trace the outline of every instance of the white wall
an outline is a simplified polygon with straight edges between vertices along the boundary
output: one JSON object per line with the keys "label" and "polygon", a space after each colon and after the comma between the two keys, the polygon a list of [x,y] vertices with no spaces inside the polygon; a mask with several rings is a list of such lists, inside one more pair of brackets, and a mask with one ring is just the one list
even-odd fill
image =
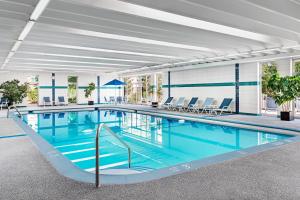
{"label": "white wall", "polygon": [[291,75],[290,66],[290,59],[283,59],[281,60],[276,60],[275,62],[277,65],[277,69],[280,75],[282,76],[286,76]]}
{"label": "white wall", "polygon": [[97,102],[97,89],[92,92],[92,96],[89,98],[85,98],[84,87],[87,87],[89,83],[94,82],[97,88],[97,75],[84,74],[82,75],[77,75],[78,79],[78,83],[77,98],[77,103],[80,104],[86,104],[89,99],[95,101],[93,102]]}
{"label": "white wall", "polygon": [[[88,86],[89,83],[93,82],[97,87],[97,74],[92,74],[74,73],[55,73],[55,90],[56,102],[58,96],[64,96],[67,102],[67,96],[68,76],[78,76],[77,101],[78,104],[87,104],[88,99],[84,97],[84,87]],[[39,79],[39,105],[43,105],[43,97],[49,96],[52,100],[52,73],[34,72],[7,72],[5,73],[0,73],[0,84],[5,81],[16,79],[20,80],[22,84],[27,81],[29,77],[34,75],[38,75]],[[104,74],[100,74],[100,102],[103,103],[104,101],[104,96],[108,97],[111,96],[123,96],[123,89],[119,90],[112,89],[112,87],[104,87],[103,85],[113,79],[118,78],[117,76]],[[96,104],[98,100],[97,95],[97,88],[92,94],[92,98]],[[27,104],[27,100],[24,100],[23,104]]]}
{"label": "white wall", "polygon": [[68,89],[67,90],[68,82],[68,74],[62,73],[56,73],[55,76],[55,87],[56,85],[55,93],[55,97],[56,97],[55,101],[58,101],[58,96],[64,96],[66,102],[67,100],[68,102],[68,97],[67,93]]}
{"label": "white wall", "polygon": [[[189,99],[193,97],[199,97],[200,101],[204,101],[206,97],[211,97],[215,99],[218,106],[224,98],[233,98],[234,100],[232,105],[232,109],[235,110],[235,85],[225,86],[221,83],[235,83],[235,65],[228,65],[226,66],[221,66],[195,69],[191,70],[181,71],[175,71],[171,72],[171,85],[190,84],[200,84],[196,87],[175,87],[171,88],[171,96],[177,98],[181,96],[185,97]],[[240,64],[240,82],[245,83],[240,85],[240,112],[243,113],[259,114],[260,112],[259,105],[260,107],[260,99],[259,72],[259,68],[257,63],[248,63],[246,64]],[[164,78],[163,85],[167,85],[168,80],[167,73],[164,73]],[[168,88],[165,87],[163,92],[165,99],[168,94]],[[204,84],[210,84],[208,85],[202,85]],[[221,86],[215,84],[221,84]]]}
{"label": "white wall", "polygon": [[52,99],[52,74],[50,73],[39,73],[38,76],[39,81],[39,85],[38,96],[39,96],[38,103],[39,105],[43,105],[43,97],[50,97],[51,101]]}
{"label": "white wall", "polygon": [[261,102],[260,104],[261,98],[261,87],[259,83],[260,81],[260,64],[258,63],[243,63],[245,64],[240,64],[240,82],[245,83],[257,83],[257,85],[241,85],[239,90],[240,94],[240,112],[243,113],[249,113],[260,114],[261,112]]}

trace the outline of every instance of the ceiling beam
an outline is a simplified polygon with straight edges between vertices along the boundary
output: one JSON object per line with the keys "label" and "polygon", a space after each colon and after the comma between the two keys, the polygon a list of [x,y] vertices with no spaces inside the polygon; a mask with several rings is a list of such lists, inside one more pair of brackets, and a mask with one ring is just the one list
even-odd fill
{"label": "ceiling beam", "polygon": [[[296,20],[289,17],[273,11],[262,8],[252,4],[245,0],[232,0],[228,1],[208,0],[182,0],[188,4],[198,7],[199,9],[203,8],[207,8],[209,12],[203,12],[198,15],[204,16],[205,15],[213,20],[212,15],[216,15],[215,19],[227,22],[234,23],[249,30],[253,27],[255,27],[257,31],[260,31],[260,33],[264,33],[295,41],[299,41],[299,33],[300,25],[299,20]],[[221,18],[222,14],[225,17]]]}
{"label": "ceiling beam", "polygon": [[247,2],[255,6],[274,13],[275,14],[282,16],[286,16],[294,20],[297,20],[299,23],[300,21],[300,11],[299,13],[300,6],[300,2],[295,1],[283,0],[275,0],[277,1],[271,0],[240,0],[246,2]]}
{"label": "ceiling beam", "polygon": [[162,21],[166,22],[180,25],[199,29],[237,37],[258,41],[265,43],[277,43],[281,40],[279,38],[268,36],[266,35],[231,27],[209,22],[176,14],[171,13],[138,5],[120,1],[116,0],[84,0],[86,1],[78,0],[62,0],[62,1],[81,5],[90,6],[111,10],[150,19]]}
{"label": "ceiling beam", "polygon": [[43,42],[36,42],[30,41],[32,42],[26,42],[26,44],[30,45],[41,46],[54,47],[59,48],[72,49],[89,51],[100,52],[112,53],[121,54],[134,55],[150,57],[164,58],[173,59],[181,59],[182,57],[177,56],[165,55],[159,54],[147,53],[132,51],[125,51],[110,49],[99,48],[80,46],[73,45],[59,44]]}
{"label": "ceiling beam", "polygon": [[[117,72],[120,74],[125,74],[138,73],[142,71],[143,74],[145,72],[143,71],[164,70],[170,70],[175,68],[182,69],[189,69],[194,68],[194,65],[201,66],[206,66],[208,62],[210,67],[211,66],[217,66],[221,63],[224,65],[229,62],[238,63],[236,62],[243,63],[250,62],[254,62],[271,59],[281,59],[289,57],[300,57],[300,51],[296,50],[291,51],[291,53],[286,53],[287,49],[283,49],[276,48],[272,49],[257,51],[253,51],[252,54],[248,53],[242,54],[235,54],[223,56],[200,59],[197,59],[179,62],[171,63],[166,63],[164,64],[147,67],[139,68],[121,71]],[[234,58],[230,60],[232,61],[221,61],[226,59],[232,58]],[[261,54],[257,54],[260,53],[265,56],[258,56]],[[283,50],[285,53],[279,53]],[[202,63],[205,62],[204,64],[200,64],[198,63]],[[217,62],[219,61],[223,62]],[[256,54],[257,56],[254,55]]]}
{"label": "ceiling beam", "polygon": [[169,42],[156,40],[148,39],[137,37],[126,36],[117,34],[112,34],[100,32],[86,30],[74,28],[58,26],[56,25],[48,25],[48,30],[54,30],[60,32],[74,34],[87,36],[91,37],[95,37],[108,39],[119,40],[123,41],[139,43],[151,45],[156,45],[169,47],[176,48],[180,48],[184,49],[201,51],[208,52],[217,53],[217,51],[210,48],[196,46],[178,43]]}
{"label": "ceiling beam", "polygon": [[22,43],[28,35],[29,33],[32,29],[34,25],[40,16],[46,8],[50,1],[51,0],[39,0],[39,1],[33,10],[25,26],[18,37],[15,43],[10,51],[1,67],[1,69],[4,69],[7,64],[8,64],[10,60],[21,45]]}

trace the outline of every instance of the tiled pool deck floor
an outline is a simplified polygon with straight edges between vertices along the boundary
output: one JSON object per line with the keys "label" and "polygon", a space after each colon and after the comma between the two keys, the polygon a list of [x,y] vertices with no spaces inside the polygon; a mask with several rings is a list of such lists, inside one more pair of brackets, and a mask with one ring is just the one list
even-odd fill
{"label": "tiled pool deck floor", "polygon": [[[4,138],[0,139],[0,186],[1,190],[0,195],[0,199],[26,199],[30,200],[41,199],[111,199],[173,199],[265,199],[300,199],[300,143],[290,143],[271,150],[209,166],[193,171],[149,182],[139,184],[104,186],[99,189],[95,189],[92,184],[80,183],[59,175],[56,171],[45,159],[36,148],[29,137],[23,136],[24,137]],[[275,118],[237,115],[223,116],[219,118],[255,123],[264,123],[264,125],[275,125],[287,127],[300,130],[300,119],[293,122],[282,122]],[[8,122],[5,118],[0,118],[0,125],[1,129],[12,134],[18,134],[20,130],[18,126],[12,125],[13,121]]]}

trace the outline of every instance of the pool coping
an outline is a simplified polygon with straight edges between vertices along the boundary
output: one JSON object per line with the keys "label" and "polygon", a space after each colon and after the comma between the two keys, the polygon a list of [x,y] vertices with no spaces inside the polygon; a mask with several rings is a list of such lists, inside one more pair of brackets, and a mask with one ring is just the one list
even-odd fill
{"label": "pool coping", "polygon": [[[282,130],[271,129],[275,131],[270,131],[270,128],[260,127],[254,128],[252,124],[247,128],[244,127],[250,125],[236,124],[232,127],[238,127],[244,129],[258,130],[282,134],[293,135],[293,137],[288,138],[275,142],[252,147],[240,150],[230,152],[202,159],[176,165],[151,171],[134,174],[100,174],[100,180],[101,184],[131,184],[150,181],[191,171],[207,166],[216,164],[235,159],[240,158],[276,148],[291,143],[300,142],[300,135],[298,135],[300,131],[293,131],[287,130],[282,133]],[[41,153],[57,171],[59,174],[77,181],[89,183],[95,183],[95,173],[87,172],[73,165],[71,161],[65,157],[49,143],[40,136],[24,122],[19,118],[13,116],[16,123],[20,126],[33,142],[37,148]],[[198,118],[169,115],[169,113],[163,114],[161,113],[136,109],[127,109],[110,106],[111,107],[99,107],[96,109],[109,109],[120,110],[138,113],[139,114],[148,114],[174,118],[177,119],[182,119],[199,122],[203,122],[204,118]],[[222,124],[218,121],[207,120],[203,123],[208,123],[229,126],[233,123],[225,122]],[[292,132],[297,133],[297,134],[290,133]],[[63,111],[69,111],[67,109]],[[103,172],[106,170],[100,170]]]}

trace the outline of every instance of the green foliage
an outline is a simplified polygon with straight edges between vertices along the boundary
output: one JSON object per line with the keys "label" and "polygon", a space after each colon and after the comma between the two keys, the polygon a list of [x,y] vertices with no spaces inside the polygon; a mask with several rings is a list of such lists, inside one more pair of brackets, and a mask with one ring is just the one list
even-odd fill
{"label": "green foliage", "polygon": [[68,79],[68,102],[71,103],[76,103],[77,101],[77,77],[75,76],[69,76]]}
{"label": "green foliage", "polygon": [[158,82],[157,87],[157,93],[158,101],[161,102],[162,100],[163,95],[162,82],[162,74],[159,74],[157,77],[157,84]]}
{"label": "green foliage", "polygon": [[27,93],[28,97],[28,100],[32,103],[37,103],[38,101],[38,88],[36,87],[31,87],[33,88],[29,88]]}
{"label": "green foliage", "polygon": [[[144,76],[129,78],[124,78],[124,81],[126,84],[124,88],[125,92],[125,96],[126,96],[129,103],[137,103],[139,100],[141,95],[140,92],[142,92],[142,97],[148,100],[149,100],[152,95],[153,97],[155,90],[154,85],[151,84],[152,80],[150,79],[152,78],[151,75],[148,75]],[[158,98],[158,102],[162,100],[162,91],[163,93],[162,86],[162,74],[157,74],[157,88],[156,93]],[[140,85],[143,87],[139,87],[137,91],[135,90],[134,86],[134,82],[137,78],[138,81],[139,79],[142,84]]]}
{"label": "green foliage", "polygon": [[295,75],[300,75],[300,61],[299,61],[295,63]]}
{"label": "green foliage", "polygon": [[263,64],[262,68],[263,72],[262,79],[262,93],[268,96],[270,96],[272,91],[271,92],[268,88],[268,83],[270,79],[274,74],[278,74],[277,67],[276,63],[271,63],[271,65],[270,65],[266,63],[264,64]]}
{"label": "green foliage", "polygon": [[77,98],[75,97],[76,98],[72,97],[74,98],[68,98],[68,102],[71,103],[76,103],[77,102]]}
{"label": "green foliage", "polygon": [[77,83],[77,77],[75,76],[69,76],[68,78],[68,82],[71,83]]}
{"label": "green foliage", "polygon": [[26,83],[22,84],[21,85],[19,80],[13,79],[15,80],[3,82],[0,86],[1,91],[2,89],[3,97],[7,98],[11,104],[17,103],[21,103],[22,101],[27,95],[28,84]]}
{"label": "green foliage", "polygon": [[91,97],[92,93],[96,88],[94,83],[92,82],[90,83],[89,83],[88,87],[84,90],[85,94],[86,99],[87,98]]}
{"label": "green foliage", "polygon": [[267,86],[268,91],[270,91],[269,95],[273,98],[278,105],[281,106],[283,111],[289,111],[291,103],[294,100],[299,96],[300,96],[300,77],[299,75],[291,76],[280,77],[278,73],[277,73],[273,75],[272,75],[269,80]]}

